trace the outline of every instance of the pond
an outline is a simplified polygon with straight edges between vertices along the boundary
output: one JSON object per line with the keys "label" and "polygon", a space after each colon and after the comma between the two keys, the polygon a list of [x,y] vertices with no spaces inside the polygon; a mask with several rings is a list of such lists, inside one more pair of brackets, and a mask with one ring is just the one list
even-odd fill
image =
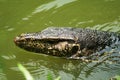
{"label": "pond", "polygon": [[[48,27],[54,26],[57,27],[69,27],[86,28],[104,31],[120,33],[120,0],[67,0],[0,0],[0,37],[1,35],[0,44],[0,80],[30,80],[25,78],[25,76],[20,69],[18,65],[19,64],[21,64],[24,68],[28,70],[34,80],[47,80],[47,77],[49,73],[50,73],[53,78],[54,79],[58,77],[59,77],[63,80],[108,80],[113,77],[117,75],[120,75],[120,62],[116,63],[108,62],[104,62],[100,63],[92,62],[87,63],[79,60],[72,60],[49,56],[26,51],[17,47],[14,43],[14,38],[18,35],[22,33],[31,32],[35,32],[40,31]],[[116,51],[118,50],[117,54],[120,54],[120,46],[118,46]]]}

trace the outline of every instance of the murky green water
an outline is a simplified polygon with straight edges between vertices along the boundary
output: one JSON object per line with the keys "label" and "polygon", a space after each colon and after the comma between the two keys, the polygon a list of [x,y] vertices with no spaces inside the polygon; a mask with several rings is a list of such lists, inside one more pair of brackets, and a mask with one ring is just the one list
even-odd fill
{"label": "murky green water", "polygon": [[107,80],[112,77],[116,75],[120,75],[120,63],[116,63],[112,64],[108,63],[103,63],[97,64],[94,62],[88,63],[82,62],[78,60],[70,60],[53,57],[52,56],[40,55],[30,52],[25,51],[15,46],[14,42],[13,41],[15,37],[16,36],[22,33],[27,32],[33,32],[40,31],[45,28],[52,26],[65,27],[75,27],[88,28],[106,31],[119,32],[120,32],[120,0],[68,0],[0,0],[0,80],[25,80],[24,76],[18,68],[17,64],[19,63],[23,65],[31,74],[35,80],[46,80],[49,72],[53,75],[54,78],[61,76],[61,80]]}

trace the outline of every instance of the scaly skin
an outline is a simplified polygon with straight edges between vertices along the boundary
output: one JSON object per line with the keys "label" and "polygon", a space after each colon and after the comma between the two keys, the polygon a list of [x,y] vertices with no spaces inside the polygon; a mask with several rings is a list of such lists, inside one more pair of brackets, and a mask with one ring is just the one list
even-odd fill
{"label": "scaly skin", "polygon": [[16,37],[14,41],[16,45],[28,51],[36,52],[37,53],[41,53],[45,54],[50,55],[61,57],[67,57],[74,58],[86,56],[90,56],[89,55],[101,50],[107,46],[109,46],[119,40],[120,40],[120,38],[119,34],[118,34],[111,32],[100,31],[87,29],[75,28],[67,27],[69,28],[63,28],[51,27],[39,32],[33,33],[29,33],[21,34],[21,35]]}

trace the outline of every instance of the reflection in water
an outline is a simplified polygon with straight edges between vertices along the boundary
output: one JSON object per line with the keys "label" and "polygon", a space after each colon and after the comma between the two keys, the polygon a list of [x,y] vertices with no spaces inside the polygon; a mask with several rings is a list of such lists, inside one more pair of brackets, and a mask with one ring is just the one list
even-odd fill
{"label": "reflection in water", "polygon": [[[92,27],[92,29],[90,26],[91,29],[100,30],[107,31],[116,32],[120,32],[120,18],[111,22],[109,22],[102,24],[98,24]],[[90,27],[88,27],[88,28],[89,28]]]}
{"label": "reflection in water", "polygon": [[8,31],[13,31],[14,29],[15,28],[8,26],[3,27]]}
{"label": "reflection in water", "polygon": [[66,4],[76,1],[77,0],[64,0],[66,1],[60,0],[55,0],[49,3],[45,4],[44,4],[36,8],[36,10],[32,13],[33,15],[42,11],[46,11],[50,9],[56,7],[54,8],[58,8]]}
{"label": "reflection in water", "polygon": [[[51,72],[54,77],[61,76],[62,79],[71,80],[78,80],[76,79],[83,80],[90,80],[88,79],[94,80],[92,79],[96,80],[97,79],[96,75],[97,77],[98,75],[99,79],[104,80],[104,79],[106,80],[110,78],[112,76],[116,76],[114,75],[119,74],[120,67],[119,69],[120,63],[120,43],[119,41],[115,41],[117,42],[115,43],[108,47],[108,46],[103,50],[99,53],[101,55],[97,57],[95,55],[91,57],[94,59],[95,58],[99,59],[97,60],[99,61],[85,62],[78,60],[63,59],[54,57],[52,56],[44,56],[44,58],[41,57],[43,56],[39,56],[39,59],[35,59],[33,58],[29,60],[28,58],[29,61],[25,60],[26,62],[23,61],[23,65],[29,70],[35,79],[36,80],[40,80],[38,79],[45,80],[46,80],[46,74],[47,76],[48,72]],[[103,53],[105,54],[102,54]],[[102,77],[103,76],[105,77]]]}
{"label": "reflection in water", "polygon": [[76,23],[76,25],[74,26],[79,27],[79,25],[89,23],[93,23],[93,20],[88,20],[90,21],[85,21]]}
{"label": "reflection in water", "polygon": [[[50,71],[54,77],[61,76],[62,79],[71,80],[76,80],[78,79],[87,80],[87,78],[94,78],[97,74],[98,76],[100,71],[101,73],[102,71],[103,75],[101,74],[102,77],[105,73],[107,77],[108,75],[107,79],[110,78],[110,75],[116,75],[109,72],[120,70],[119,69],[118,65],[119,67],[120,65],[120,64],[116,63],[118,64],[115,63],[111,64],[101,61],[102,62],[88,62],[90,63],[83,62],[79,60],[74,60],[62,59],[54,57],[49,58],[48,59],[46,55],[46,58],[44,60],[40,59],[38,60],[34,59],[27,62],[24,62],[23,65],[26,66],[27,70],[28,69],[35,79],[36,80],[46,80],[46,76]],[[110,69],[115,69],[113,70]]]}
{"label": "reflection in water", "polygon": [[3,70],[3,66],[4,66],[2,63],[1,56],[0,59],[0,80],[7,80],[6,75]]}
{"label": "reflection in water", "polygon": [[3,72],[1,68],[0,69],[0,80],[7,80],[6,76]]}
{"label": "reflection in water", "polygon": [[36,11],[31,12],[33,13],[22,19],[23,20],[27,20],[31,17],[37,13],[39,13],[43,11],[47,11],[53,8],[58,8],[66,4],[76,1],[77,0],[63,0],[65,1],[61,0],[55,0],[46,4],[41,5],[34,10]]}
{"label": "reflection in water", "polygon": [[11,54],[11,55],[6,56],[4,55],[0,56],[3,58],[7,60],[12,60],[13,58],[13,61],[16,57],[16,56]]}

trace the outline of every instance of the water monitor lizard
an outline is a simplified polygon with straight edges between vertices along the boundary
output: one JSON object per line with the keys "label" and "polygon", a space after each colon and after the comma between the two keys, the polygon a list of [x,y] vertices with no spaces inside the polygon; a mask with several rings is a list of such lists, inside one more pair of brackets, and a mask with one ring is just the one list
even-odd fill
{"label": "water monitor lizard", "polygon": [[33,33],[25,33],[18,36],[14,39],[15,44],[21,48],[25,49],[25,50],[34,52],[39,53],[61,57],[77,58],[79,57],[88,56],[94,53],[103,49],[107,46],[109,46],[114,43],[120,40],[120,35],[116,33],[112,32],[100,31],[96,30],[84,29],[80,28],[64,27],[50,27],[42,31]]}

